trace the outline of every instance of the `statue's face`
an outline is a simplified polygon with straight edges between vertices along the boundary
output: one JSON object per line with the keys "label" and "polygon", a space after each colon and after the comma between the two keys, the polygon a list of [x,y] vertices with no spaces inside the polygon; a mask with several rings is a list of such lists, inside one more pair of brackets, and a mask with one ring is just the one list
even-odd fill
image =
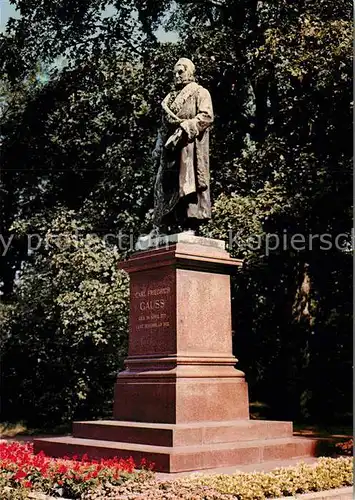
{"label": "statue's face", "polygon": [[176,85],[182,85],[187,83],[191,81],[191,75],[190,73],[185,66],[186,65],[178,64],[174,66],[174,80]]}

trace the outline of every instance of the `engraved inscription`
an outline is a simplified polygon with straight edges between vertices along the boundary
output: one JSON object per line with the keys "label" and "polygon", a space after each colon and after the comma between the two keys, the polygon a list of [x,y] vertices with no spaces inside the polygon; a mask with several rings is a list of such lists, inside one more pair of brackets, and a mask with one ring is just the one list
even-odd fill
{"label": "engraved inscription", "polygon": [[143,330],[161,328],[166,328],[170,327],[170,321],[167,313],[168,299],[172,289],[169,287],[147,288],[135,291],[132,293],[135,303],[135,307],[137,318],[136,330]]}

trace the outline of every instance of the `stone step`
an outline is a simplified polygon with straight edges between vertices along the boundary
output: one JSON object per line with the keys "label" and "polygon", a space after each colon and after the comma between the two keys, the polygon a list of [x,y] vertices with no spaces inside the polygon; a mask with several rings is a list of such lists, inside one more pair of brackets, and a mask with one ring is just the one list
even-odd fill
{"label": "stone step", "polygon": [[174,447],[156,446],[91,439],[86,439],[71,437],[50,438],[36,439],[34,443],[35,452],[43,451],[47,455],[57,457],[86,454],[93,458],[132,457],[137,465],[144,458],[156,464],[154,470],[161,472],[179,472],[240,465],[245,464],[255,464],[275,460],[283,460],[293,458],[315,456],[317,440],[306,438],[284,438],[256,440],[241,442],[222,443]]}
{"label": "stone step", "polygon": [[113,420],[102,420],[98,421],[73,422],[73,437],[121,442],[173,447],[171,446],[198,445],[247,441],[259,439],[266,439],[292,437],[292,422],[252,420],[242,420],[222,422],[204,422],[184,424],[164,424],[137,422],[129,422]]}

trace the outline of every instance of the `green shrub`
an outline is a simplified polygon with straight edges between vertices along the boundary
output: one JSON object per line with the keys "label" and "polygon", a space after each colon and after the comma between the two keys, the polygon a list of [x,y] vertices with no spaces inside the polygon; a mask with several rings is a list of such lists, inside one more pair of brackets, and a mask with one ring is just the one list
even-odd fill
{"label": "green shrub", "polygon": [[[13,306],[3,310],[0,316],[2,357],[1,368],[2,372],[3,394],[2,416],[4,420],[13,421],[24,420],[29,426],[42,427],[52,427],[79,418],[102,417],[112,412],[111,404],[116,373],[122,367],[127,348],[128,292],[128,276],[118,268],[121,256],[115,249],[107,246],[100,237],[90,234],[90,229],[71,212],[61,212],[51,222],[43,237],[45,242],[33,256],[32,261],[25,264],[18,278]],[[23,227],[16,230],[26,232],[29,228]],[[56,239],[61,235],[60,245]]]}
{"label": "green shrub", "polygon": [[352,466],[352,458],[342,457],[337,459],[321,458],[314,466],[301,463],[294,467],[276,469],[268,473],[259,472],[249,473],[237,472],[231,475],[194,475],[169,481],[160,481],[152,477],[146,481],[138,480],[127,481],[122,485],[115,487],[109,484],[103,485],[99,488],[83,495],[82,500],[207,500],[261,500],[315,491],[327,490],[352,485],[353,481]]}
{"label": "green shrub", "polygon": [[107,484],[94,491],[88,493],[83,496],[81,500],[103,500],[107,499],[116,500],[229,500],[234,497],[230,495],[221,493],[212,487],[195,484],[184,484],[179,481],[172,481],[160,482],[153,478],[148,482],[128,481],[117,487]]}
{"label": "green shrub", "polygon": [[320,458],[316,464],[312,465],[301,463],[294,467],[282,468],[276,469],[268,473],[259,472],[249,473],[238,472],[232,475],[221,475],[205,476],[202,478],[195,478],[197,482],[214,488],[218,491],[235,495],[239,500],[262,500],[266,498],[270,498],[284,496],[290,496],[315,491],[319,491],[348,486],[353,483],[353,464],[351,459],[342,457],[338,459],[326,458]]}

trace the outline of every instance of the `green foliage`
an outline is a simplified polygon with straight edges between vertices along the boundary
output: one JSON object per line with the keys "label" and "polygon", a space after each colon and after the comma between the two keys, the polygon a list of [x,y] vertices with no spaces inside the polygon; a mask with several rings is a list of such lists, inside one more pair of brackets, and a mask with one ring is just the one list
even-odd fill
{"label": "green foliage", "polygon": [[[16,0],[22,17],[9,23],[7,32],[0,37],[0,60],[5,76],[2,81],[2,175],[0,181],[1,234],[9,238],[13,229],[19,234],[39,232],[50,239],[54,233],[70,231],[72,218],[97,235],[122,232],[134,238],[149,227],[155,166],[151,157],[161,99],[170,87],[172,63],[182,54],[192,58],[198,69],[199,82],[211,91],[216,117],[212,133],[211,156],[212,192],[214,199],[213,219],[204,234],[230,240],[232,255],[245,258],[244,268],[233,284],[233,314],[236,353],[247,376],[252,396],[269,404],[273,418],[334,419],[351,412],[352,307],[350,242],[352,197],[351,176],[351,75],[351,6],[349,1],[320,0],[316,2],[182,1],[173,2],[156,0],[112,2],[111,15],[106,17],[109,2],[93,0],[77,4]],[[37,397],[37,407],[41,406],[40,394],[56,391],[63,402],[72,398],[41,371],[42,386],[33,383],[39,366],[60,366],[72,347],[84,366],[84,359],[101,374],[91,379],[97,394],[108,394],[110,370],[118,369],[124,347],[123,337],[113,335],[114,325],[123,332],[127,314],[117,298],[126,296],[126,284],[120,273],[116,276],[109,264],[129,255],[127,243],[119,255],[94,238],[87,254],[73,245],[67,251],[51,248],[28,256],[25,238],[16,237],[0,262],[3,299],[0,316],[6,342],[4,379]],[[267,253],[268,234],[290,238],[299,232],[304,236],[326,234],[333,240],[342,233],[343,248],[322,249],[319,240],[299,251],[287,245]],[[70,379],[76,407],[98,409],[103,399],[89,399],[85,376],[75,368]],[[152,32],[164,21],[166,26],[178,30],[182,41],[177,44],[157,44]],[[33,369],[15,376],[7,356],[11,354],[23,366],[22,346],[26,345],[27,331],[31,332],[27,352]],[[100,349],[118,353],[115,361],[99,362]],[[117,280],[117,295],[108,293],[108,274]],[[14,407],[14,396],[9,395],[14,416],[23,417],[23,411]],[[64,418],[71,418],[73,409]]]}
{"label": "green foliage", "polygon": [[213,208],[213,220],[204,230],[205,234],[215,238],[220,238],[229,242],[229,250],[233,256],[241,258],[246,257],[252,259],[256,257],[255,249],[258,245],[259,239],[262,244],[260,255],[261,258],[265,250],[265,234],[264,223],[271,218],[275,217],[288,216],[291,212],[292,208],[282,186],[273,186],[267,181],[261,189],[257,190],[254,196],[243,196],[236,194],[229,196],[221,194],[216,201]]}
{"label": "green foliage", "polygon": [[[45,85],[38,83],[22,88],[14,102],[7,101],[8,110],[3,119],[3,153],[1,186],[3,191],[1,200],[4,237],[11,237],[10,228],[13,222],[25,224],[28,232],[39,225],[43,229],[47,227],[57,207],[78,211],[92,223],[94,231],[100,234],[124,232],[137,234],[146,227],[145,217],[152,203],[153,165],[150,155],[153,144],[153,134],[147,136],[146,130],[152,129],[152,119],[147,102],[153,96],[144,87],[144,74],[139,67],[115,58],[94,60],[83,62],[74,69],[67,68],[61,71],[53,71]],[[26,245],[19,239],[15,239],[2,260],[5,297],[10,295],[15,272],[26,258]]]}
{"label": "green foliage", "polygon": [[[243,271],[234,284],[234,303],[235,349],[248,378],[253,398],[266,400],[272,408],[271,416],[279,418],[333,419],[351,412],[351,260],[350,252],[352,191],[351,112],[351,20],[348,2],[323,1],[320,11],[311,4],[264,3],[255,9],[247,2],[232,10],[233,2],[221,2],[220,7],[211,6],[209,22],[197,2],[181,5],[180,22],[193,48],[197,65],[203,65],[205,73],[224,75],[216,87],[217,105],[216,138],[220,137],[213,160],[215,186],[221,178],[222,195],[215,191],[214,218],[204,234],[223,238],[232,243],[232,254],[246,259]],[[302,234],[306,242],[302,251],[290,246],[291,237]],[[266,245],[269,234],[279,238],[281,245],[268,254]],[[322,234],[333,240],[325,250],[318,239]],[[196,34],[187,24],[198,17]],[[333,241],[339,234],[343,248],[336,248]],[[221,106],[219,98],[226,100],[226,107]],[[334,367],[325,373],[321,366]],[[309,237],[317,236],[309,245]],[[217,116],[221,109],[225,114]]]}
{"label": "green foliage", "polygon": [[315,465],[301,463],[294,467],[276,469],[268,473],[261,472],[247,473],[237,472],[233,474],[215,475],[217,474],[206,475],[200,474],[168,481],[163,481],[152,478],[145,483],[140,481],[128,481],[116,488],[109,485],[103,486],[95,491],[86,493],[82,500],[102,500],[106,498],[136,500],[142,498],[142,493],[147,500],[159,500],[177,499],[186,500],[263,500],[267,498],[275,498],[310,492],[322,491],[352,485],[353,483],[352,459],[348,458],[331,459],[322,457]]}
{"label": "green foliage", "polygon": [[283,496],[292,496],[303,493],[326,490],[353,485],[352,460],[344,458],[336,459],[326,458],[322,458],[314,465],[310,465],[301,463],[295,467],[276,469],[268,473],[238,473],[231,475],[225,475],[205,477],[201,480],[202,484],[214,487],[218,491],[222,493],[229,493],[238,498],[244,500],[249,500],[271,498]]}
{"label": "green foliage", "polygon": [[3,500],[28,500],[28,488],[24,488],[24,487],[15,489],[5,485],[2,485],[0,481],[0,490],[2,497]]}
{"label": "green foliage", "polygon": [[120,256],[114,248],[108,248],[98,236],[86,234],[85,238],[75,236],[71,230],[83,230],[83,223],[71,212],[61,212],[52,222],[51,226],[44,236],[44,244],[49,248],[33,254],[33,259],[23,266],[15,289],[16,307],[9,306],[4,319],[6,328],[2,328],[4,401],[3,416],[25,416],[31,425],[56,424],[72,420],[74,416],[109,413],[112,390],[117,368],[121,366],[126,353],[127,337],[128,289],[127,277],[118,267]]}
{"label": "green foliage", "polygon": [[[11,22],[3,43],[18,47],[18,58],[26,59],[25,65],[4,50],[2,61],[7,72],[2,88],[3,108],[2,122],[1,233],[6,241],[13,237],[8,251],[1,259],[2,305],[1,318],[3,350],[4,418],[15,419],[22,418],[34,426],[47,425],[70,421],[74,417],[109,414],[116,371],[121,368],[126,346],[127,324],[127,280],[117,269],[118,263],[130,250],[131,243],[145,227],[151,205],[153,176],[150,154],[155,138],[145,132],[153,127],[148,103],[153,99],[153,90],[144,86],[144,73],[134,53],[127,54],[123,47],[117,55],[113,52],[122,39],[123,29],[130,30],[131,20],[113,38],[110,32],[118,18],[104,20],[110,50],[103,55],[86,43],[95,29],[84,16],[80,28],[80,11],[90,5],[70,8],[66,18],[56,19],[56,11],[51,3],[36,10],[34,4],[22,2],[22,19]],[[49,64],[72,42],[71,33],[81,44],[68,53],[65,67]],[[113,233],[115,243],[120,232],[126,236],[120,253],[103,243],[102,236]],[[39,234],[45,243],[29,256],[26,242],[30,234]],[[45,78],[40,78],[40,71],[34,64],[38,57],[47,62]],[[46,46],[46,38],[61,37],[61,43]],[[19,39],[26,29],[31,34],[22,46]],[[62,36],[58,28],[66,25],[68,37]],[[80,232],[81,244],[75,241],[75,230]],[[39,36],[40,18],[46,21]],[[88,231],[99,236],[85,238]],[[19,72],[24,78],[13,83]],[[59,233],[63,241],[57,245]],[[130,11],[123,14],[130,19]]]}
{"label": "green foliage", "polygon": [[97,0],[87,0],[77,3],[66,0],[60,4],[54,1],[44,2],[37,0],[13,0],[20,15],[17,19],[12,18],[8,21],[6,32],[0,35],[0,64],[3,71],[13,83],[27,77],[39,60],[43,63],[51,65],[61,62],[75,66],[77,60],[86,60],[104,53],[121,53],[128,60],[132,60],[140,50],[141,44],[146,38],[140,28],[142,23],[136,16],[131,16],[135,5],[132,0],[117,1]]}

